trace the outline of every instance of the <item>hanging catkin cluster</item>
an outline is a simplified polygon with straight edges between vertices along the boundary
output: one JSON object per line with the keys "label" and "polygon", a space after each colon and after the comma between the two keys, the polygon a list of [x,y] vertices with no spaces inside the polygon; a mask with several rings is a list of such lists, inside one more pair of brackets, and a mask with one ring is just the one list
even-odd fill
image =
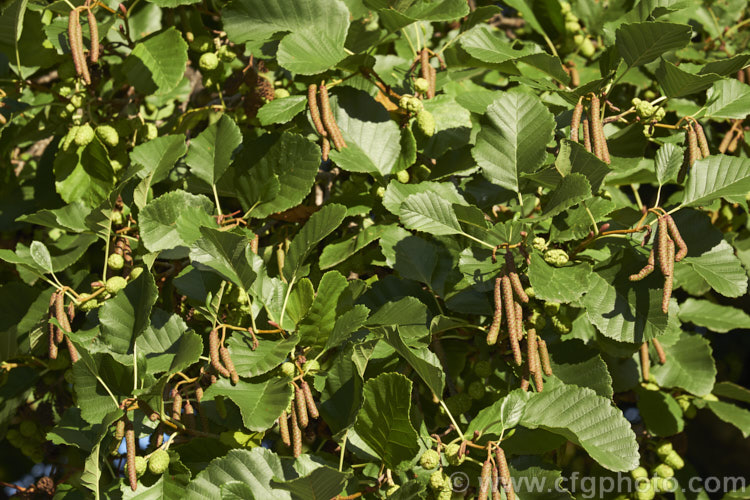
{"label": "hanging catkin cluster", "polygon": [[[503,311],[505,312],[507,331],[510,345],[516,365],[521,366],[523,362],[521,343],[524,337],[523,322],[523,309],[520,303],[529,303],[529,298],[523,287],[517,270],[512,252],[508,250],[505,254],[505,263],[499,276],[495,278],[494,295],[494,302],[495,310],[492,323],[488,331],[486,340],[489,346],[497,343],[502,323]],[[537,337],[535,328],[529,328],[526,333],[527,373],[533,377],[537,391],[541,392],[543,388],[543,374],[552,375],[546,343],[542,339]],[[528,389],[528,379],[524,376],[521,385],[524,390]]]}
{"label": "hanging catkin cluster", "polygon": [[684,240],[681,236],[675,222],[671,216],[666,213],[658,217],[658,224],[656,244],[652,248],[646,265],[637,273],[628,277],[632,281],[638,281],[646,277],[654,270],[657,256],[660,269],[664,278],[664,285],[662,303],[662,311],[667,314],[672,291],[674,263],[680,261],[687,255],[688,249]]}
{"label": "hanging catkin cluster", "polygon": [[683,163],[678,176],[678,181],[682,182],[690,169],[697,160],[708,157],[710,153],[704,131],[700,123],[693,119],[690,119],[686,127],[686,144]]}
{"label": "hanging catkin cluster", "polygon": [[80,76],[87,85],[91,85],[91,78],[84,50],[83,38],[80,20],[80,10],[86,10],[91,44],[89,52],[89,59],[92,64],[98,63],[100,50],[98,28],[97,22],[91,7],[87,2],[87,6],[73,9],[69,12],[68,31],[69,43],[74,64],[77,75]]}
{"label": "hanging catkin cluster", "polygon": [[477,496],[477,500],[488,500],[491,491],[493,500],[501,498],[500,487],[505,491],[506,500],[515,500],[515,495],[508,465],[505,454],[503,449],[497,446],[493,454],[488,451],[488,455],[482,466],[479,484],[479,490]]}
{"label": "hanging catkin cluster", "polygon": [[346,147],[346,143],[334,117],[330,104],[326,84],[322,83],[319,88],[314,84],[308,85],[308,105],[313,123],[317,132],[323,139],[322,146],[322,157],[324,161],[328,159],[328,155],[330,151],[331,141],[338,151]]}
{"label": "hanging catkin cluster", "polygon": [[570,140],[573,142],[579,142],[579,129],[582,125],[583,131],[583,143],[587,151],[592,152],[601,160],[608,164],[610,163],[610,156],[605,135],[603,129],[603,123],[601,117],[601,109],[599,97],[591,92],[588,110],[588,114],[584,116],[584,109],[583,98],[580,99],[574,108],[571,120],[571,135]]}
{"label": "hanging catkin cluster", "polygon": [[[644,342],[640,348],[640,356],[642,375],[643,381],[648,381],[650,378],[650,357],[649,353],[648,342]],[[666,354],[661,344],[658,339],[654,338],[651,341],[657,353],[660,365],[666,363]]]}
{"label": "hanging catkin cluster", "polygon": [[[298,385],[293,383],[294,391],[294,397],[290,405],[290,409],[283,411],[281,415],[278,419],[279,431],[282,441],[287,447],[293,447],[293,454],[295,458],[300,456],[302,452],[302,430],[308,427],[310,418],[317,419],[319,414],[310,386],[305,380],[301,380]],[[290,425],[288,420],[291,416],[291,438],[290,435]]]}
{"label": "hanging catkin cluster", "polygon": [[424,94],[426,98],[430,99],[435,96],[436,88],[436,69],[430,64],[429,60],[430,58],[428,48],[423,48],[420,54],[420,63],[421,77],[428,82],[428,88]]}
{"label": "hanging catkin cluster", "polygon": [[49,304],[49,314],[50,318],[55,318],[60,326],[56,327],[50,322],[48,327],[49,355],[50,359],[56,359],[58,355],[59,344],[65,341],[72,363],[78,362],[79,356],[77,350],[66,333],[71,331],[70,321],[74,319],[74,307],[69,307],[66,313],[64,303],[64,293],[62,290],[52,294]]}
{"label": "hanging catkin cluster", "polygon": [[239,383],[239,377],[234,365],[228,349],[223,345],[219,338],[218,329],[214,328],[209,334],[209,359],[211,365],[217,373],[226,378],[230,378],[233,385]]}

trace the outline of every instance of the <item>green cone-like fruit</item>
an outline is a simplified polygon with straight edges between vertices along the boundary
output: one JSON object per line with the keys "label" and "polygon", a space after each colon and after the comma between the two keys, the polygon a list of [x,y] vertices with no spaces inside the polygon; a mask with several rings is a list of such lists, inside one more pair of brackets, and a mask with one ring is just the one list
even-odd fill
{"label": "green cone-like fruit", "polygon": [[405,184],[409,182],[410,178],[409,172],[406,170],[401,170],[403,171],[399,171],[396,175],[397,180],[400,182]]}
{"label": "green cone-like fruit", "polygon": [[399,107],[411,113],[417,114],[423,110],[423,104],[421,100],[413,96],[409,95],[405,95],[400,98],[399,103]]}
{"label": "green cone-like fruit", "polygon": [[589,58],[594,55],[596,50],[591,40],[587,38],[581,43],[580,48],[580,52],[584,57]]}
{"label": "green cone-like fruit", "polygon": [[[79,309],[84,312],[90,311],[98,307],[99,304],[96,298],[85,301],[79,304]],[[79,296],[79,300],[83,300],[89,297],[91,295],[86,293],[80,293]]]}
{"label": "green cone-like fruit", "polygon": [[[148,461],[144,457],[140,456],[135,456],[135,461],[136,477],[140,477],[146,472],[148,465]],[[127,475],[127,463],[125,466],[125,472]]]}
{"label": "green cone-like fruit", "polygon": [[117,254],[113,253],[108,258],[108,267],[114,270],[119,270],[123,268],[124,264],[124,259],[122,255]]}
{"label": "green cone-like fruit", "polygon": [[438,452],[431,449],[424,452],[420,458],[420,464],[424,469],[431,470],[439,465],[440,459]]}
{"label": "green cone-like fruit", "polygon": [[669,453],[673,451],[673,447],[671,443],[667,441],[662,443],[657,447],[656,452],[659,456],[659,457],[663,459],[667,457]]}
{"label": "green cone-like fruit", "polygon": [[478,377],[485,378],[491,374],[492,370],[490,362],[486,360],[479,360],[474,366],[474,372]]}
{"label": "green cone-like fruit", "polygon": [[418,113],[416,122],[419,129],[425,136],[430,137],[434,135],[436,128],[436,122],[433,114],[426,110],[422,110]]}
{"label": "green cone-like fruit", "polygon": [[214,70],[218,67],[219,63],[219,58],[215,53],[211,52],[206,53],[202,54],[199,60],[199,66],[202,71],[210,71]]}
{"label": "green cone-like fruit", "polygon": [[277,99],[285,98],[290,96],[290,95],[289,91],[283,88],[279,88],[274,90],[274,98]]}
{"label": "green cone-like fruit", "polygon": [[560,267],[565,265],[569,260],[569,256],[564,250],[560,249],[548,249],[544,254],[544,259],[547,263],[552,265],[556,267]]}
{"label": "green cone-like fruit", "polygon": [[672,450],[667,456],[663,458],[665,464],[673,469],[679,470],[683,468],[685,464],[683,459],[681,457],[676,451]]}
{"label": "green cone-like fruit", "polygon": [[80,146],[84,146],[89,144],[94,138],[95,133],[92,127],[88,124],[84,124],[78,128],[75,137],[74,141],[76,145]]}
{"label": "green cone-like fruit", "polygon": [[438,471],[433,472],[429,480],[430,487],[435,491],[441,490],[445,482],[444,479],[444,473],[440,470],[436,470]]}
{"label": "green cone-like fruit", "polygon": [[152,123],[147,123],[145,126],[145,140],[148,141],[156,139],[158,135],[158,130],[156,126]]}
{"label": "green cone-like fruit", "polygon": [[169,465],[170,459],[168,452],[161,449],[154,452],[151,456],[149,460],[148,465],[149,471],[153,473],[158,475],[162,474],[167,471]]}
{"label": "green cone-like fruit", "polygon": [[644,484],[640,489],[636,491],[636,496],[634,497],[638,500],[653,500],[655,496],[655,491],[651,482],[647,482],[649,483]]}
{"label": "green cone-like fruit", "polygon": [[669,465],[662,463],[655,467],[653,471],[656,476],[663,478],[669,478],[674,477],[674,470]]}
{"label": "green cone-like fruit", "polygon": [[290,362],[284,362],[281,366],[281,370],[284,375],[288,377],[292,377],[294,376],[296,372],[296,368],[294,364]]}
{"label": "green cone-like fruit", "polygon": [[456,443],[452,443],[447,445],[444,452],[446,458],[449,464],[456,466],[461,464],[464,460],[465,456],[459,457],[460,445]]}
{"label": "green cone-like fruit", "polygon": [[631,471],[630,473],[631,477],[635,480],[648,477],[648,471],[643,467],[637,467],[637,468]]}
{"label": "green cone-like fruit", "polygon": [[414,82],[414,88],[417,92],[422,93],[426,93],[429,89],[429,83],[426,79],[422,78],[417,78]]}
{"label": "green cone-like fruit", "polygon": [[127,284],[126,279],[120,276],[113,276],[106,281],[105,287],[108,292],[113,295],[120,291],[120,290],[124,289]]}
{"label": "green cone-like fruit", "polygon": [[105,124],[97,126],[96,130],[96,134],[102,141],[106,145],[112,147],[116,147],[119,142],[119,136],[115,128],[109,125],[103,125]]}
{"label": "green cone-like fruit", "polygon": [[485,385],[480,381],[473,381],[469,386],[467,391],[470,397],[475,400],[478,400],[484,397],[485,393]]}

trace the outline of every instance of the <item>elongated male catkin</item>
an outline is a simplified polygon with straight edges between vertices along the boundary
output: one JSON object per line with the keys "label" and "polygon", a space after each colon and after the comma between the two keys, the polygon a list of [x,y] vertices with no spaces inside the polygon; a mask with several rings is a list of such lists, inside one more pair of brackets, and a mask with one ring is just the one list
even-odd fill
{"label": "elongated male catkin", "polygon": [[115,431],[115,441],[118,446],[122,440],[125,434],[125,420],[121,419],[116,422]]}
{"label": "elongated male catkin", "polygon": [[184,404],[184,409],[183,420],[186,426],[187,427],[192,429],[196,428],[195,411],[194,407],[192,405],[189,400],[185,399]]}
{"label": "elongated male catkin", "polygon": [[534,382],[537,392],[542,392],[544,384],[541,365],[538,345],[536,331],[533,327],[527,330],[527,361],[529,365],[530,374],[534,377]]}
{"label": "elongated male catkin", "polygon": [[695,121],[693,123],[696,132],[698,144],[703,158],[710,156],[710,152],[709,148],[703,127],[701,126],[699,122]]}
{"label": "elongated male catkin", "polygon": [[433,98],[436,93],[436,74],[437,70],[433,66],[429,65],[430,72],[429,87],[428,94],[428,98]]}
{"label": "elongated male catkin", "polygon": [[696,161],[702,157],[702,153],[698,145],[697,133],[691,123],[688,127],[688,137],[689,159],[689,166],[692,167]]}
{"label": "elongated male catkin", "polygon": [[294,406],[296,406],[293,401],[291,412],[291,426],[292,436],[293,456],[296,458],[300,456],[302,451],[302,435],[297,418],[297,413],[295,410]]}
{"label": "elongated male catkin", "polygon": [[719,152],[723,154],[727,151],[728,147],[734,136],[735,131],[732,127],[724,136],[718,148]]}
{"label": "elongated male catkin", "polygon": [[477,496],[477,500],[487,500],[490,489],[491,477],[491,470],[492,466],[491,462],[489,458],[484,461],[481,473],[480,480],[480,486],[479,491]]}
{"label": "elongated male catkin", "polygon": [[181,420],[182,408],[182,397],[179,391],[174,388],[171,392],[172,399],[173,397],[171,416],[172,420],[179,421]]}
{"label": "elongated male catkin", "polygon": [[630,281],[637,281],[641,280],[653,272],[655,264],[655,260],[654,249],[652,248],[649,254],[648,260],[646,265],[637,273],[629,276]]}
{"label": "elongated male catkin", "polygon": [[676,245],[678,249],[674,259],[675,262],[679,262],[686,256],[688,252],[688,248],[684,240],[681,235],[677,226],[674,220],[670,215],[666,215],[667,223],[668,230],[671,237]]}
{"label": "elongated male catkin", "polygon": [[199,386],[195,391],[196,403],[195,405],[198,412],[199,418],[201,423],[201,427],[204,432],[208,432],[209,426],[206,414],[205,409],[201,408],[201,401],[203,397],[203,388]]}
{"label": "elongated male catkin", "polygon": [[328,132],[335,148],[339,150],[347,146],[334,117],[330,104],[327,88],[325,84],[321,84],[319,88],[319,95],[322,121],[325,128]]}
{"label": "elongated male catkin", "polygon": [[228,371],[230,375],[231,382],[235,385],[239,382],[239,378],[238,373],[234,365],[230,354],[228,350],[225,346],[221,346],[219,350],[221,361]]}
{"label": "elongated male catkin", "polygon": [[64,335],[65,333],[71,331],[70,326],[64,306],[64,292],[57,292],[55,299],[55,316],[60,326],[56,331],[56,342],[59,343],[63,341]]}
{"label": "elongated male catkin", "polygon": [[98,62],[100,49],[98,27],[96,18],[90,6],[87,11],[87,18],[89,26],[90,40],[90,48],[89,57],[92,64]]}
{"label": "elongated male catkin", "polygon": [[303,379],[300,383],[301,389],[304,395],[306,403],[307,411],[310,417],[315,418],[319,418],[319,413],[309,384],[305,381]]}
{"label": "elongated male catkin", "polygon": [[132,422],[125,417],[125,435],[127,459],[126,457],[129,482],[132,491],[136,491],[137,487],[137,479],[135,463],[136,452],[134,428]]}
{"label": "elongated male catkin", "polygon": [[580,99],[574,108],[570,126],[571,128],[570,136],[570,140],[577,143],[579,139],[579,129],[582,115],[583,111],[583,105]]}
{"label": "elongated male catkin", "polygon": [[513,289],[517,297],[524,303],[528,303],[529,299],[521,283],[515,264],[513,256],[509,250],[505,255],[505,260],[507,268],[507,274],[509,275]]}
{"label": "elongated male catkin", "polygon": [[321,153],[321,157],[323,161],[327,161],[329,158],[330,150],[331,148],[329,139],[325,136],[322,140]]}
{"label": "elongated male catkin", "polygon": [[278,419],[279,429],[280,436],[282,441],[285,446],[290,447],[291,443],[288,420],[288,416],[286,410],[284,410],[281,415]]}
{"label": "elongated male catkin", "polygon": [[516,325],[516,337],[520,342],[523,337],[523,311],[522,307],[520,303],[514,301]]}
{"label": "elongated male catkin", "polygon": [[224,377],[229,378],[230,374],[229,370],[222,365],[219,355],[219,338],[217,329],[212,329],[209,335],[209,357],[211,365],[218,373]]}
{"label": "elongated male catkin", "polygon": [[650,360],[648,346],[647,342],[643,342],[640,348],[640,358],[642,374],[643,381],[646,382],[650,379]]}
{"label": "elongated male catkin", "polygon": [[600,114],[600,101],[597,95],[593,95],[591,98],[590,113],[590,120],[591,134],[593,138],[593,142],[594,152],[597,157],[606,163],[610,163],[610,159],[607,145]]}
{"label": "elongated male catkin", "polygon": [[77,350],[68,335],[65,336],[66,345],[68,349],[72,364],[73,363],[75,363],[80,359]]}
{"label": "elongated male catkin", "polygon": [[317,99],[317,86],[311,83],[308,87],[308,106],[311,114],[311,118],[318,134],[324,137],[329,136],[323,125]]}
{"label": "elongated male catkin", "polygon": [[665,278],[662,301],[662,309],[665,314],[668,313],[669,303],[671,297],[673,285],[673,273],[675,253],[675,246],[673,241],[670,238],[667,243],[667,254],[665,258],[667,265],[667,270],[665,274]]}
{"label": "elongated male catkin", "polygon": [[499,276],[495,278],[494,293],[494,312],[493,321],[488,331],[486,341],[488,345],[494,345],[497,341],[500,329],[502,317],[502,291],[501,284],[502,280]]}
{"label": "elongated male catkin", "polygon": [[75,68],[77,73],[84,81],[87,85],[91,83],[90,73],[87,65],[83,48],[83,40],[79,14],[78,10],[74,9],[70,13],[68,29],[70,45]]}
{"label": "elongated male catkin", "polygon": [[550,361],[550,358],[546,343],[546,341],[538,337],[537,339],[537,343],[539,350],[541,366],[543,371],[546,376],[551,376],[553,373]]}
{"label": "elongated male catkin", "polygon": [[657,353],[659,360],[660,364],[665,364],[666,362],[666,354],[659,340],[653,337],[652,342],[652,343]]}
{"label": "elongated male catkin", "polygon": [[57,359],[58,353],[58,348],[55,336],[54,327],[48,333],[48,343],[49,359]]}
{"label": "elongated male catkin", "polygon": [[582,118],[583,140],[584,146],[587,152],[592,152],[591,137],[591,129],[587,115]]}
{"label": "elongated male catkin", "polygon": [[514,500],[515,495],[508,465],[506,457],[503,449],[498,446],[495,450],[495,461],[498,468],[501,483],[506,494],[507,500]]}
{"label": "elongated male catkin", "polygon": [[295,407],[297,411],[297,419],[299,427],[302,429],[307,428],[309,420],[308,414],[308,410],[305,396],[302,390],[297,386],[294,387],[295,401]]}
{"label": "elongated male catkin", "polygon": [[670,240],[668,232],[668,224],[665,216],[658,217],[657,251],[659,260],[660,270],[665,277],[669,274],[669,268],[668,251],[667,247]]}
{"label": "elongated male catkin", "polygon": [[499,477],[499,473],[496,464],[492,469],[492,480],[491,484],[492,500],[501,500],[501,495],[499,491],[499,485],[500,481]]}

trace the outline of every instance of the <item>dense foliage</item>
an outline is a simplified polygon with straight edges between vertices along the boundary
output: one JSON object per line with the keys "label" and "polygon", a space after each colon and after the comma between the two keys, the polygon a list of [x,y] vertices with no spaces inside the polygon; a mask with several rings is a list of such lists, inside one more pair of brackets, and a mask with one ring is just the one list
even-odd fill
{"label": "dense foliage", "polygon": [[[148,0],[142,1],[8,0],[0,12],[0,362],[0,475],[7,495],[65,498],[523,498],[655,498],[701,474],[689,457],[699,444],[686,431],[714,414],[737,438],[750,436],[748,373],[742,363],[750,347],[735,330],[750,327],[746,306],[750,240],[747,214],[750,173],[747,116],[750,112],[750,24],[745,0],[503,0]],[[742,484],[705,490],[693,482],[675,498],[750,498]],[[591,478],[641,478],[642,488],[587,492],[575,476]],[[518,482],[523,478],[546,480],[544,491]]]}

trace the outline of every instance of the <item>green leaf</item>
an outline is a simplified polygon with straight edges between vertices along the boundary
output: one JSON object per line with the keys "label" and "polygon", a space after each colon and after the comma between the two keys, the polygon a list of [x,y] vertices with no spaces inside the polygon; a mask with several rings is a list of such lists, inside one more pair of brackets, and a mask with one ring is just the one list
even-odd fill
{"label": "green leaf", "polygon": [[413,229],[429,233],[437,236],[442,235],[461,234],[462,231],[455,213],[450,202],[431,193],[419,193],[408,196],[401,205],[400,211],[402,224],[408,229]]}
{"label": "green leaf", "polygon": [[726,381],[717,383],[714,387],[713,391],[713,395],[729,398],[746,403],[750,403],[750,389],[743,387],[731,382]]}
{"label": "green leaf", "polygon": [[186,498],[190,500],[201,500],[209,498],[221,498],[221,486],[232,481],[239,481],[249,486],[253,492],[254,498],[271,498],[281,500],[290,500],[291,496],[288,492],[272,486],[272,481],[276,478],[283,478],[284,474],[280,458],[273,452],[262,447],[257,447],[250,450],[232,449],[226,456],[215,459],[205,468],[198,473],[188,486]]}
{"label": "green leaf", "polygon": [[400,356],[408,362],[434,394],[441,398],[444,389],[445,381],[445,374],[442,366],[437,356],[426,347],[412,348],[405,344],[399,333],[399,329],[391,328],[386,328],[386,340],[396,351]]}
{"label": "green leaf", "polygon": [[655,162],[656,176],[660,185],[664,185],[671,180],[675,180],[683,163],[684,151],[679,147],[670,143],[664,143],[656,153]]}
{"label": "green leaf", "polygon": [[707,205],[719,198],[723,197],[744,196],[750,189],[750,159],[717,154],[696,161],[690,171],[685,188],[682,206],[690,206]]}
{"label": "green leaf", "polygon": [[52,228],[60,228],[66,230],[77,232],[84,232],[88,230],[84,220],[91,210],[78,200],[62,207],[55,209],[44,209],[31,214],[20,216],[15,220]]}
{"label": "green leaf", "polygon": [[514,191],[519,192],[519,176],[524,173],[533,173],[545,161],[547,144],[553,137],[555,126],[554,117],[536,96],[518,92],[504,93],[490,105],[481,123],[481,130],[477,136],[476,144],[472,150],[472,155],[482,169],[485,177],[493,183]]}
{"label": "green leaf", "polygon": [[307,104],[307,97],[303,95],[294,95],[284,98],[274,99],[266,103],[258,110],[257,117],[261,124],[265,126],[272,124],[283,124],[288,122],[304,110]]}
{"label": "green leaf", "polygon": [[487,24],[480,24],[472,28],[462,34],[460,41],[462,48],[473,57],[482,61],[489,63],[497,64],[512,60],[527,55],[533,54],[533,50],[527,48],[517,49],[513,47],[514,44],[500,37]]}
{"label": "green leaf", "polygon": [[692,323],[697,326],[705,327],[712,331],[721,333],[725,333],[735,329],[750,329],[750,315],[741,310],[734,307],[721,305],[713,303],[707,300],[700,300],[689,298],[680,306],[679,318],[683,322],[688,323]]}
{"label": "green leaf", "polygon": [[619,410],[612,406],[609,400],[596,394],[593,390],[574,386],[562,386],[557,388],[534,394],[526,404],[520,424],[529,428],[542,428],[561,435],[581,446],[603,467],[615,471],[630,471],[639,465],[638,445],[630,425]]}
{"label": "green leaf", "polygon": [[289,282],[299,277],[298,273],[302,270],[305,261],[317,244],[337,228],[342,222],[346,214],[346,209],[343,205],[335,204],[330,204],[325,206],[320,210],[312,215],[292,241],[288,250],[283,270],[283,274]]}
{"label": "green leaf", "polygon": [[322,270],[327,269],[342,263],[352,256],[378,239],[386,232],[395,226],[383,224],[377,224],[366,227],[352,236],[348,236],[345,240],[327,245],[321,252],[319,260],[319,266]]}
{"label": "green leaf", "polygon": [[101,324],[101,341],[108,345],[112,352],[120,354],[127,354],[133,351],[131,347],[141,333],[149,326],[151,310],[157,299],[159,294],[152,274],[145,272],[129,284],[114,297],[104,302],[99,311],[99,317]]}
{"label": "green leaf", "polygon": [[41,268],[50,273],[53,269],[51,256],[49,251],[43,243],[39,241],[32,241],[32,242],[29,248],[30,254],[35,263]]}
{"label": "green leaf", "polygon": [[412,382],[401,374],[395,373],[385,373],[366,381],[364,388],[364,403],[358,414],[354,429],[362,440],[371,447],[389,468],[399,471],[410,462],[418,452],[417,434],[409,420],[411,402]]}
{"label": "green leaf", "polygon": [[588,181],[584,175],[575,173],[565,176],[559,184],[550,194],[544,206],[542,215],[538,217],[540,219],[554,216],[591,197],[591,187]]}
{"label": "green leaf", "polygon": [[528,272],[530,283],[534,290],[535,295],[540,299],[547,301],[566,303],[574,302],[587,291],[591,269],[590,265],[585,263],[557,268],[546,263],[539,254],[533,253],[531,257]]}
{"label": "green leaf", "polygon": [[201,338],[189,329],[184,321],[176,314],[171,315],[159,309],[155,309],[150,324],[136,340],[137,353],[145,355],[149,373],[157,373],[164,372],[175,373],[197,361],[203,350],[203,344]]}
{"label": "green leaf", "polygon": [[187,151],[184,137],[177,135],[164,135],[135,147],[130,154],[130,159],[133,164],[141,165],[143,168],[137,171],[138,176],[143,179],[138,190],[134,196],[136,205],[141,209],[147,204],[147,196],[150,186],[165,179],[175,164]]}
{"label": "green leaf", "polygon": [[708,341],[698,335],[690,335],[683,333],[677,342],[671,345],[664,345],[667,361],[664,365],[652,366],[651,373],[661,387],[678,387],[698,396],[702,396],[710,393],[714,385],[717,372],[714,361],[711,355],[712,351]]}
{"label": "green leaf", "polygon": [[451,183],[445,183],[429,181],[423,182],[416,184],[403,184],[393,179],[388,185],[383,201],[383,205],[388,211],[397,216],[401,216],[401,207],[406,198],[413,194],[428,193],[433,194],[437,197],[454,204],[467,204],[463,197],[459,194],[455,186]]}
{"label": "green leaf", "polygon": [[655,73],[656,78],[667,97],[673,98],[685,96],[697,93],[710,87],[716,81],[721,79],[721,76],[716,74],[693,74],[682,70],[675,65],[662,59],[659,67]]}
{"label": "green leaf", "polygon": [[473,435],[474,431],[479,431],[483,435],[492,435],[501,436],[505,430],[515,427],[519,422],[524,412],[525,405],[531,395],[519,389],[516,389],[478,412],[476,416],[470,423],[464,435],[467,438]]}
{"label": "green leaf", "polygon": [[734,250],[730,244],[723,240],[702,255],[695,257],[691,256],[686,258],[682,261],[688,264],[717,292],[728,297],[738,297],[744,295],[747,291],[747,275],[744,270],[739,259],[735,255]]}
{"label": "green leaf", "polygon": [[86,146],[75,149],[73,145],[68,151],[58,151],[54,161],[55,187],[58,194],[66,203],[82,202],[88,207],[95,207],[105,200],[114,185],[115,176],[105,149],[98,141],[93,141]]}
{"label": "green leaf", "polygon": [[208,267],[246,291],[250,289],[257,276],[251,264],[252,240],[246,236],[207,227],[201,228],[202,238],[194,242],[190,250],[190,259]]}
{"label": "green leaf", "polygon": [[268,373],[286,360],[300,339],[296,334],[279,341],[264,340],[259,342],[258,347],[253,351],[251,339],[240,332],[235,332],[226,343],[236,369],[242,377],[254,377]]}
{"label": "green leaf", "polygon": [[667,329],[668,317],[662,310],[661,276],[652,276],[641,281],[632,282],[627,278],[634,273],[644,264],[624,257],[619,254],[589,276],[589,289],[581,301],[589,319],[603,335],[619,342],[640,343],[660,335]]}
{"label": "green leaf", "polygon": [[682,432],[684,425],[683,413],[678,403],[670,394],[660,391],[654,391],[638,388],[636,392],[638,399],[638,406],[640,413],[649,432],[657,436],[671,436]]}
{"label": "green leaf", "polygon": [[104,417],[109,413],[119,409],[119,401],[131,395],[133,383],[133,372],[132,367],[127,367],[118,362],[110,354],[95,354],[91,356],[81,351],[82,357],[78,362],[72,365],[73,377],[73,383],[77,406],[81,409],[81,418],[92,424],[101,423]]}
{"label": "green leaf", "polygon": [[274,485],[282,489],[289,491],[293,500],[326,499],[332,499],[339,495],[342,491],[350,474],[342,472],[328,466],[322,465],[314,469],[308,474],[283,482],[274,482]]}
{"label": "green leaf", "polygon": [[584,145],[566,140],[562,140],[560,146],[560,150],[555,161],[555,168],[564,176],[575,173],[584,175],[591,185],[591,192],[597,193],[600,189],[605,177],[611,170],[607,164],[585,149]]}
{"label": "green leaf", "polygon": [[337,317],[337,305],[340,297],[347,285],[347,279],[337,271],[329,271],[321,278],[314,301],[307,314],[298,325],[298,331],[303,345],[308,346],[312,349],[311,356],[317,354],[325,345],[334,328]]}
{"label": "green leaf", "polygon": [[329,157],[344,170],[358,172],[379,173],[382,177],[391,174],[399,158],[401,151],[401,133],[396,122],[392,120],[387,110],[366,92],[349,88],[345,88],[338,92],[337,107],[333,101],[331,105],[337,123],[348,146],[340,151],[332,150]]}
{"label": "green leaf", "polygon": [[715,83],[707,93],[707,105],[704,117],[716,119],[744,119],[750,112],[750,87],[746,84],[734,79],[725,79]]}
{"label": "green leaf", "polygon": [[[274,143],[269,147],[264,144],[245,144],[242,151],[235,160],[234,177],[228,189],[239,198],[252,217],[262,219],[271,214],[281,212],[296,206],[309,194],[315,180],[320,162],[320,149],[302,136],[283,132],[282,136],[273,136]],[[263,150],[264,145],[266,149],[262,157],[259,150]]]}
{"label": "green leaf", "polygon": [[662,22],[641,22],[643,23],[623,24],[616,31],[616,46],[620,54],[629,67],[642,65],[652,61],[663,54],[686,46],[691,39],[692,31],[691,26]]}
{"label": "green leaf", "polygon": [[721,401],[706,401],[705,404],[717,417],[726,422],[733,425],[740,430],[744,438],[750,437],[750,413],[747,409],[741,408],[732,404]]}
{"label": "green leaf", "polygon": [[242,136],[239,128],[231,117],[225,114],[217,121],[210,125],[194,139],[190,143],[185,161],[190,168],[193,174],[210,185],[214,184],[224,173],[229,166],[234,152],[242,142]]}
{"label": "green leaf", "polygon": [[166,94],[175,89],[182,80],[188,59],[187,44],[177,29],[173,26],[165,30],[158,32],[140,40],[135,46],[123,63],[123,72],[128,75],[129,82],[144,94]]}
{"label": "green leaf", "polygon": [[554,376],[566,384],[591,388],[602,397],[613,398],[612,377],[605,362],[596,350],[586,346],[577,341],[573,340],[565,342],[551,344],[549,348],[552,368]]}
{"label": "green leaf", "polygon": [[279,64],[291,72],[306,75],[316,74],[325,71],[346,57],[344,46],[349,25],[349,12],[344,2],[339,0],[281,0],[271,5],[261,0],[235,0],[222,11],[222,20],[229,39],[236,43],[253,42],[265,42],[278,33],[283,33],[277,52]]}
{"label": "green leaf", "polygon": [[140,212],[139,221],[141,236],[144,246],[151,252],[156,252],[190,246],[201,234],[194,231],[180,231],[182,225],[196,229],[209,224],[215,227],[215,222],[210,216],[214,209],[213,204],[209,199],[202,195],[195,195],[179,190],[166,193],[148,203]]}
{"label": "green leaf", "polygon": [[228,379],[222,378],[205,390],[204,398],[211,399],[217,396],[224,396],[230,398],[239,408],[242,415],[243,423],[247,429],[258,432],[266,430],[273,426],[277,418],[286,408],[292,397],[292,390],[287,379],[276,377],[271,377],[260,381],[248,382],[241,379],[236,385],[232,385]]}

